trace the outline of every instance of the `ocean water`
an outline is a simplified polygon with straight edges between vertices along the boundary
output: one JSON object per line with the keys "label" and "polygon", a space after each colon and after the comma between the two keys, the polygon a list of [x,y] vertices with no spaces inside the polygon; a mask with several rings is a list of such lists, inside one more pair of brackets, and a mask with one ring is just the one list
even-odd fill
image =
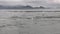
{"label": "ocean water", "polygon": [[27,9],[29,10],[25,9],[24,10],[16,9],[7,9],[9,10],[5,9],[1,9],[3,10],[0,10],[0,34],[60,34],[60,9],[55,9],[57,10],[53,9]]}
{"label": "ocean water", "polygon": [[1,17],[5,17],[6,19],[6,17],[17,16],[39,16],[37,15],[42,16],[44,16],[42,15],[47,16],[60,16],[60,9],[1,9],[0,11],[0,15]]}

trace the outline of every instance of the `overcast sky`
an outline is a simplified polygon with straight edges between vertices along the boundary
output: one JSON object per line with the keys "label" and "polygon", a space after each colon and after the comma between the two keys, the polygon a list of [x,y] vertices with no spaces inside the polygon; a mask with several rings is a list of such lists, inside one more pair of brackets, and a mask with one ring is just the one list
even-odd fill
{"label": "overcast sky", "polygon": [[44,6],[56,5],[59,5],[60,4],[60,0],[0,0],[0,5],[13,5],[11,6],[18,5],[26,5],[37,6],[43,5]]}

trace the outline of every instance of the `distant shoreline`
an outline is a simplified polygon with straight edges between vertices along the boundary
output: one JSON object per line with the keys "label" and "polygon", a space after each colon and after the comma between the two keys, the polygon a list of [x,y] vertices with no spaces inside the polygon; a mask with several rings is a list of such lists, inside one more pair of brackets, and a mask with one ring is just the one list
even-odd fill
{"label": "distant shoreline", "polygon": [[27,12],[31,11],[34,12],[32,11],[37,12],[60,12],[60,9],[0,9],[0,11],[29,11]]}

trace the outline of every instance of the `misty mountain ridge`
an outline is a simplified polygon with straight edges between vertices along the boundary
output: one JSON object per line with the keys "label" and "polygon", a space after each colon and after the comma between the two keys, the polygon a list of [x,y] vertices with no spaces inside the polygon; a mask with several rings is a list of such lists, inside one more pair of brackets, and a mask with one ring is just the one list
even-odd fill
{"label": "misty mountain ridge", "polygon": [[0,5],[0,9],[47,9],[56,8],[60,8],[60,6],[56,7],[56,6],[44,7],[46,6],[34,7],[33,7],[29,5],[24,6],[22,5],[13,6],[9,6],[5,5],[4,7],[4,5]]}
{"label": "misty mountain ridge", "polygon": [[42,9],[46,8],[42,6],[38,7],[33,7],[28,5],[24,6],[16,5],[18,6],[6,6],[0,5],[0,9]]}

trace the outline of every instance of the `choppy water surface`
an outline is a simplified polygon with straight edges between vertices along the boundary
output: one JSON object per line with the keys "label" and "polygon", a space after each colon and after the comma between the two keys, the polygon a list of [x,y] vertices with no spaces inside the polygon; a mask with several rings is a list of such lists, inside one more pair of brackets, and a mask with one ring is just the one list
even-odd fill
{"label": "choppy water surface", "polygon": [[43,12],[45,11],[41,12],[42,11],[38,12],[34,12],[30,11],[30,12],[19,11],[15,10],[16,11],[6,10],[7,11],[2,10],[1,12],[0,10],[0,34],[60,34],[60,12]]}

